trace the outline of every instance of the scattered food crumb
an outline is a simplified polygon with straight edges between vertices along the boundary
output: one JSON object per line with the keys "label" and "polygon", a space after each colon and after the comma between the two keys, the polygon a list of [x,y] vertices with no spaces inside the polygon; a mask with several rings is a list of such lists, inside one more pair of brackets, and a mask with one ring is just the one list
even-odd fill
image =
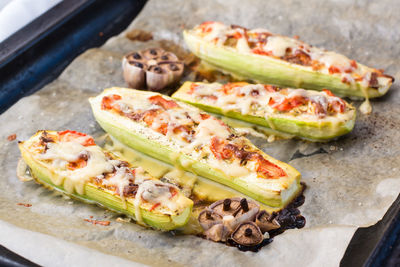
{"label": "scattered food crumb", "polygon": [[332,151],[336,150],[336,147],[334,146],[330,146],[330,150]]}
{"label": "scattered food crumb", "polygon": [[131,221],[131,219],[129,218],[125,218],[119,217],[115,220],[118,222],[123,223],[127,223]]}
{"label": "scattered food crumb", "polygon": [[105,35],[104,34],[103,32],[99,32],[99,36],[101,37]]}
{"label": "scattered food crumb", "polygon": [[16,134],[12,134],[8,136],[7,139],[9,141],[14,141],[16,139],[17,135]]}
{"label": "scattered food crumb", "polygon": [[[84,221],[89,222],[95,225],[97,225],[108,226],[110,225],[110,221],[104,221],[89,219],[84,219]],[[90,217],[93,218],[93,216]]]}
{"label": "scattered food crumb", "polygon": [[91,220],[93,217],[93,216],[89,216]]}
{"label": "scattered food crumb", "polygon": [[134,29],[126,33],[126,37],[131,40],[134,41],[138,41],[145,42],[153,39],[153,37],[152,33],[142,30],[138,29]]}
{"label": "scattered food crumb", "polygon": [[26,207],[30,207],[33,205],[26,203],[17,203],[17,205]]}
{"label": "scattered food crumb", "polygon": [[297,40],[301,39],[300,38],[298,35],[294,35],[293,38]]}

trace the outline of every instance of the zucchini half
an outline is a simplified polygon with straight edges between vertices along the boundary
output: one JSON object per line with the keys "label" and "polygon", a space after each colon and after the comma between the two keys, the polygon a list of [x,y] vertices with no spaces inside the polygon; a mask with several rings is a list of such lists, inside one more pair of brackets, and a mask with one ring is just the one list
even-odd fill
{"label": "zucchini half", "polygon": [[[266,55],[260,55],[244,51],[239,51],[239,49],[211,41],[207,41],[199,35],[195,33],[195,29],[183,31],[184,39],[189,49],[197,56],[202,59],[214,68],[233,75],[240,80],[244,80],[249,79],[259,83],[266,83],[286,87],[320,90],[327,88],[336,94],[342,96],[351,96],[363,98],[373,98],[382,96],[388,91],[394,79],[386,74],[378,77],[379,84],[376,89],[365,85],[358,81],[347,83],[342,81],[342,76],[335,74],[323,73],[308,66],[304,66],[288,62],[279,58]],[[376,70],[357,63],[360,68],[364,69],[368,72],[374,72]]]}
{"label": "zucchini half", "polygon": [[[123,200],[120,196],[113,191],[94,183],[89,180],[83,184],[82,190],[77,190],[69,183],[69,178],[64,176],[55,168],[49,163],[36,157],[36,153],[30,147],[38,141],[43,131],[38,131],[35,135],[28,140],[23,142],[19,142],[19,148],[23,159],[29,167],[31,174],[35,181],[50,189],[54,189],[67,195],[87,203],[96,204],[118,213],[124,214],[136,220],[139,224],[163,231],[169,231],[184,226],[188,221],[192,213],[193,202],[178,191],[175,200],[182,208],[178,211],[166,210],[166,208],[151,210],[149,203],[141,203],[138,209],[135,206],[134,197],[127,197]],[[136,211],[140,211],[140,220],[135,213]],[[45,131],[49,133],[57,133],[53,131]],[[119,159],[113,156],[114,159]]]}
{"label": "zucchini half", "polygon": [[[261,202],[272,207],[284,207],[301,192],[302,188],[300,181],[301,176],[299,172],[288,164],[279,161],[269,156],[254,146],[248,139],[241,137],[251,151],[256,151],[266,160],[282,169],[286,175],[282,177],[267,179],[258,177],[256,171],[249,171],[249,175],[244,176],[240,175],[229,174],[230,170],[236,168],[234,165],[224,161],[217,161],[218,166],[210,163],[209,159],[196,156],[195,151],[185,151],[185,146],[178,145],[173,138],[169,138],[152,129],[143,123],[135,121],[112,110],[102,109],[102,100],[111,96],[119,95],[123,98],[135,99],[141,106],[146,102],[149,97],[162,95],[152,92],[148,92],[124,88],[114,88],[107,89],[102,93],[96,97],[89,99],[94,116],[103,129],[119,141],[127,146],[182,169],[204,177],[232,188]],[[203,114],[199,109],[185,103],[172,100],[171,98],[163,95],[162,98],[168,101],[174,101],[178,106],[174,110],[198,115]],[[226,126],[231,133],[235,134],[234,130]],[[212,119],[217,120],[211,116]]]}
{"label": "zucchini half", "polygon": [[[244,113],[239,109],[225,109],[206,98],[200,99],[190,90],[193,85],[211,86],[204,83],[185,82],[179,90],[174,93],[172,97],[198,107],[209,112],[244,121],[269,128],[275,131],[286,134],[291,134],[303,139],[310,141],[326,141],[348,133],[354,128],[356,113],[355,108],[349,104],[344,102],[346,105],[346,109],[345,113],[338,116],[331,116],[327,115],[324,119],[320,119],[316,116],[310,119],[299,116],[295,116],[284,112],[270,112],[266,107],[268,103],[261,107],[256,111],[251,111]],[[237,104],[241,101],[246,101],[246,96],[237,99]],[[260,115],[260,109],[264,111]],[[212,86],[219,86],[215,83]],[[222,83],[219,87],[222,88]]]}

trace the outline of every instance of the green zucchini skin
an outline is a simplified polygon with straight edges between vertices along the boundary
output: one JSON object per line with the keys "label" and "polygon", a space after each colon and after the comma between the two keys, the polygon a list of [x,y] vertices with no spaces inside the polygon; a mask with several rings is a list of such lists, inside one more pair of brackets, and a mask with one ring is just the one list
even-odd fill
{"label": "green zucchini skin", "polygon": [[[126,207],[120,197],[108,190],[97,186],[89,182],[84,185],[84,194],[80,194],[76,192],[71,193],[64,189],[63,184],[59,185],[54,184],[52,181],[54,177],[60,177],[57,173],[49,168],[44,164],[34,159],[30,152],[23,147],[23,142],[19,142],[19,146],[22,157],[29,167],[32,176],[36,182],[50,189],[56,190],[71,197],[90,204],[95,204],[121,214],[124,214],[136,220],[135,215],[135,208],[133,204],[130,200],[126,200]],[[193,204],[193,202],[179,214],[175,215],[168,215],[149,211],[140,207],[142,219],[145,224],[144,226],[149,226],[155,229],[163,231],[167,231],[176,229],[186,225],[190,218]]]}
{"label": "green zucchini skin", "polygon": [[379,97],[387,93],[392,83],[392,79],[387,78],[387,85],[376,89],[369,87],[364,89],[359,82],[349,84],[342,82],[340,77],[306,69],[300,66],[266,56],[239,53],[230,47],[218,46],[207,42],[196,36],[188,31],[183,32],[184,39],[190,51],[206,62],[212,67],[231,74],[241,80],[249,79],[259,83],[266,83],[284,87],[301,88],[317,90],[321,90],[327,88],[339,96],[349,96],[363,98],[367,97],[372,98]]}
{"label": "green zucchini skin", "polygon": [[291,134],[308,141],[319,142],[328,141],[351,132],[355,125],[356,113],[354,109],[353,115],[350,120],[341,120],[337,123],[333,123],[330,121],[303,121],[295,118],[291,119],[287,118],[279,118],[271,116],[268,121],[265,117],[243,114],[238,111],[232,110],[224,111],[221,107],[213,106],[198,102],[187,93],[189,90],[192,82],[186,82],[171,96],[176,99],[198,107],[208,112],[209,112],[244,121],[254,124],[269,128],[270,129],[272,124],[276,131],[288,134]]}
{"label": "green zucchini skin", "polygon": [[[284,191],[272,191],[268,192],[254,185],[249,184],[239,177],[238,179],[229,177],[221,171],[203,162],[197,161],[186,154],[175,151],[170,147],[162,144],[130,129],[126,124],[133,121],[124,117],[125,123],[119,121],[114,118],[118,115],[100,109],[95,100],[93,98],[89,99],[91,104],[94,117],[103,129],[119,141],[127,146],[144,153],[150,156],[193,173],[230,187],[267,205],[273,207],[285,207],[291,200],[295,198],[302,189],[300,182],[301,175],[297,170],[285,163],[279,162],[279,166],[283,168],[291,179],[290,195],[287,199],[283,200]],[[146,92],[134,90],[130,90],[138,94],[146,94]],[[266,158],[270,159],[272,158],[262,152]],[[163,95],[164,98],[169,99],[169,97]],[[113,90],[114,88],[104,90]]]}

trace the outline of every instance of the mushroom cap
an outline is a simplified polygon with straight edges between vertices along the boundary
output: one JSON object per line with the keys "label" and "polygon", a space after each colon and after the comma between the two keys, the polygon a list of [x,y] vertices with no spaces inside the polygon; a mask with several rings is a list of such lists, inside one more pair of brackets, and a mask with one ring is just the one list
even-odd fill
{"label": "mushroom cap", "polygon": [[261,210],[256,217],[256,223],[259,227],[262,232],[264,233],[272,230],[277,229],[281,227],[279,223],[274,217],[276,217],[271,214],[270,214],[264,210]]}
{"label": "mushroom cap", "polygon": [[257,225],[253,222],[245,222],[241,224],[240,224],[232,234],[231,239],[238,244],[244,246],[254,246],[259,244],[264,240],[263,235],[261,231]]}
{"label": "mushroom cap", "polygon": [[[258,213],[260,207],[258,203],[252,200],[250,200],[243,198],[245,199],[247,203],[248,211],[245,211],[240,205],[240,208],[235,215],[236,217],[241,216],[250,211],[255,209],[258,210],[254,213]],[[252,219],[248,219],[254,221],[255,217],[255,215]],[[241,202],[244,202],[242,198]]]}
{"label": "mushroom cap", "polygon": [[[204,209],[200,214],[199,213],[198,220],[201,226],[204,230],[208,230],[209,229],[214,225],[218,224],[222,224],[222,216],[208,209]],[[208,213],[208,217],[207,215]]]}
{"label": "mushroom cap", "polygon": [[222,216],[232,215],[233,217],[237,213],[240,208],[240,202],[241,198],[236,197],[234,198],[230,198],[231,202],[230,204],[230,208],[226,210],[224,210],[224,200],[221,200],[217,201],[210,205],[210,209],[219,214]]}

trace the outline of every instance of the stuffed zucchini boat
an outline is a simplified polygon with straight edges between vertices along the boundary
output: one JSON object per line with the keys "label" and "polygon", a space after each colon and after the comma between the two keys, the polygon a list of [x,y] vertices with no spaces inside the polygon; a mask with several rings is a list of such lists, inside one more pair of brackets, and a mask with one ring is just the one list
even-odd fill
{"label": "stuffed zucchini boat", "polygon": [[320,49],[307,44],[299,40],[271,33],[263,29],[255,29],[251,30],[235,25],[230,26],[217,22],[206,22],[190,30],[186,30],[183,34],[186,44],[193,53],[214,67],[221,70],[232,74],[243,79],[250,79],[262,83],[268,83],[280,86],[321,90],[328,87],[332,92],[341,96],[354,96],[368,99],[381,96],[386,93],[393,82],[394,78],[383,73],[383,71],[368,67],[337,53]]}
{"label": "stuffed zucchini boat", "polygon": [[23,159],[29,167],[32,177],[39,183],[86,202],[98,204],[116,212],[125,214],[133,218],[140,224],[164,231],[184,226],[190,218],[193,202],[182,194],[178,188],[171,184],[162,182],[152,177],[140,167],[134,168],[127,162],[120,159],[109,152],[103,150],[95,144],[93,138],[85,134],[73,131],[39,131],[28,140],[23,142],[19,142],[19,146]]}
{"label": "stuffed zucchini boat", "polygon": [[250,84],[243,82],[223,84],[215,83],[209,84],[196,82],[185,82],[183,85],[172,97],[177,99],[199,107],[204,110],[210,112],[241,120],[266,127],[278,132],[290,134],[312,141],[325,141],[346,134],[352,130],[355,122],[356,112],[354,107],[334,95],[328,89],[322,92],[310,90],[285,88],[280,88],[271,85],[255,84]]}
{"label": "stuffed zucchini boat", "polygon": [[257,148],[245,137],[237,135],[235,131],[221,121],[191,105],[176,101],[166,96],[155,93],[122,88],[110,88],[90,100],[94,116],[103,129],[125,145],[149,155],[160,160],[228,186],[261,202],[273,207],[282,207],[292,200],[301,190],[300,179],[300,173],[292,167],[269,156]]}

